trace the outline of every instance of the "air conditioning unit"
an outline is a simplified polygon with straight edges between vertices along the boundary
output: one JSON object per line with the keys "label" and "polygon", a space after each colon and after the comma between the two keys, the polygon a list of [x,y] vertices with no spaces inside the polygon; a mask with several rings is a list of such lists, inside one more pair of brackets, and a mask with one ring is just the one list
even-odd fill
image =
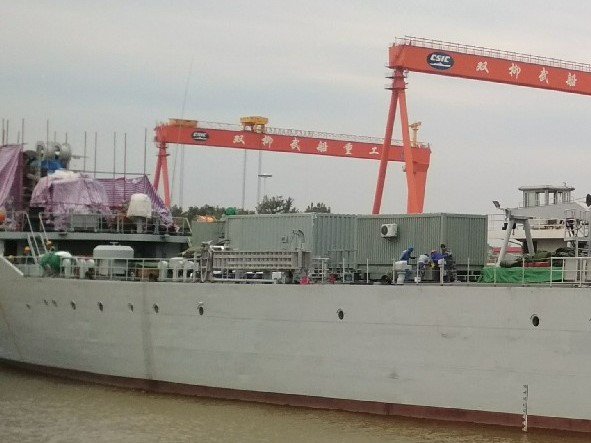
{"label": "air conditioning unit", "polygon": [[388,224],[382,224],[380,229],[380,233],[383,238],[395,238],[397,235],[397,224],[395,223],[390,223]]}

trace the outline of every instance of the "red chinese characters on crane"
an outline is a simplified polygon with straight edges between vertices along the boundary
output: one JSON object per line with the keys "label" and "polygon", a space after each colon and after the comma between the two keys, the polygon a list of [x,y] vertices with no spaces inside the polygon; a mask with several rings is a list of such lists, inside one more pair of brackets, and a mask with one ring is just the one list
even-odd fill
{"label": "red chinese characters on crane", "polygon": [[[405,159],[404,148],[397,144],[385,144],[382,139],[363,137],[270,128],[260,132],[238,128],[223,124],[210,124],[187,120],[172,119],[170,123],[158,125],[155,129],[155,140],[159,149],[153,188],[158,189],[161,177],[164,185],[164,199],[167,206],[171,204],[170,187],[168,172],[167,144],[172,143],[217,148],[230,148],[285,153],[303,154],[358,159],[381,160],[384,152],[386,161],[396,161],[408,163]],[[425,178],[429,167],[431,150],[428,145],[416,142],[411,148],[413,167]],[[421,182],[424,188],[424,178]]]}
{"label": "red chinese characters on crane", "polygon": [[[307,131],[276,130],[270,128],[271,133],[262,133],[240,130],[218,129],[199,126],[194,128],[163,124],[156,128],[156,141],[158,142],[215,147],[270,151],[268,152],[324,155],[334,157],[338,157],[379,160],[384,143],[379,139],[346,137],[339,139],[319,136]],[[430,149],[425,145],[421,144],[416,149],[415,161],[424,165],[429,165]],[[392,145],[388,153],[388,161],[404,161],[403,148],[399,145]],[[283,131],[287,134],[276,133],[274,131]]]}
{"label": "red chinese characters on crane", "polygon": [[447,46],[432,45],[432,47],[414,46],[410,40],[407,44],[394,45],[390,48],[389,59],[389,66],[394,69],[400,69],[417,72],[427,73],[530,87],[587,95],[591,95],[591,66],[584,64],[513,53],[459,45],[454,52],[452,43]]}

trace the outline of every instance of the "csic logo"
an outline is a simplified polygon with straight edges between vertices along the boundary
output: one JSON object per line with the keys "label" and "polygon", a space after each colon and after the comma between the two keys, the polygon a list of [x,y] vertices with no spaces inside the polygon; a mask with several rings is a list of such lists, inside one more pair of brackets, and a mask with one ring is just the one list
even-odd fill
{"label": "csic logo", "polygon": [[433,68],[439,70],[446,70],[451,68],[454,64],[454,60],[450,55],[443,53],[435,52],[437,53],[431,53],[427,58],[427,63]]}
{"label": "csic logo", "polygon": [[209,137],[207,132],[199,131],[194,131],[191,136],[192,136],[192,139],[197,142],[204,142],[208,140],[208,136]]}

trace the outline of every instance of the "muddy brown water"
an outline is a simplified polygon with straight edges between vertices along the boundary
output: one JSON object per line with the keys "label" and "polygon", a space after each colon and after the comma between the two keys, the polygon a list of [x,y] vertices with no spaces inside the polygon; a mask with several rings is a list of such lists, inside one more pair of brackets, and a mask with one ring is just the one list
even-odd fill
{"label": "muddy brown water", "polygon": [[293,442],[352,442],[443,443],[471,442],[518,443],[591,442],[591,436],[556,432],[531,431],[526,434],[516,429],[379,416],[336,411],[320,410],[170,395],[155,394],[66,380],[0,366],[0,441],[4,443],[17,442]]}

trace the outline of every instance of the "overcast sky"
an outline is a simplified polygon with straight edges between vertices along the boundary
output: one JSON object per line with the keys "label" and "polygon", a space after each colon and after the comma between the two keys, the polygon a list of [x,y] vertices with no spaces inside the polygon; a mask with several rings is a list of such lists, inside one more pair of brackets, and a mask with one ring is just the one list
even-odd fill
{"label": "overcast sky", "polygon": [[[99,135],[97,170],[113,169],[113,133],[118,132],[117,164],[123,169],[123,133],[128,132],[128,171],[143,171],[144,127],[151,137],[155,123],[173,117],[235,123],[244,115],[267,115],[270,126],[383,137],[389,98],[384,79],[387,50],[395,36],[411,35],[589,63],[591,3],[583,1],[556,2],[544,1],[275,1],[84,1],[4,2],[0,18],[0,117],[10,120],[10,141],[15,141],[23,117],[25,121],[25,141],[30,145],[44,137],[47,118],[60,141],[66,133],[77,154],[83,154],[84,131]],[[407,93],[410,121],[423,121],[419,137],[433,146],[424,212],[493,212],[491,199],[514,205],[520,200],[516,187],[527,184],[572,184],[578,197],[590,191],[591,97],[411,73]],[[336,212],[370,213],[378,166],[378,162],[266,153],[263,160],[263,171],[274,175],[266,183],[266,193],[293,196],[301,209],[311,201],[324,201]],[[186,147],[183,205],[241,205],[242,151]],[[406,210],[406,185],[401,163],[390,163],[382,212],[399,213]],[[247,206],[254,207],[256,197],[256,153],[249,153]],[[156,150],[152,143],[148,147],[148,172],[153,175]],[[87,167],[93,169],[92,142],[88,145]],[[188,88],[184,116],[182,111],[187,80]],[[177,181],[174,200],[179,202]],[[180,166],[174,172],[178,182]]]}

